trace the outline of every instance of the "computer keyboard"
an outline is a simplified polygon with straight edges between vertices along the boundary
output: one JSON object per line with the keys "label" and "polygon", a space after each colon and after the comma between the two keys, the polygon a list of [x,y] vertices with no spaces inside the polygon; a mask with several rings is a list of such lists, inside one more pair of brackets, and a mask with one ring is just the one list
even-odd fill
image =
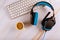
{"label": "computer keyboard", "polygon": [[42,0],[20,0],[18,1],[13,3],[9,5],[7,5],[7,7],[9,14],[11,18],[16,18],[29,12],[30,12],[31,9],[34,4]]}

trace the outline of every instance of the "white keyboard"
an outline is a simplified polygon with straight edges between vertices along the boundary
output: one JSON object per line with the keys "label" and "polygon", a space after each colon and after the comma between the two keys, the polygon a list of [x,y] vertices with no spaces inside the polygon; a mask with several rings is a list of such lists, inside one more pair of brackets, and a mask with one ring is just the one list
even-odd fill
{"label": "white keyboard", "polygon": [[29,12],[30,12],[31,9],[34,4],[42,0],[20,0],[18,1],[13,3],[7,6],[8,11],[11,18],[16,18],[20,16]]}

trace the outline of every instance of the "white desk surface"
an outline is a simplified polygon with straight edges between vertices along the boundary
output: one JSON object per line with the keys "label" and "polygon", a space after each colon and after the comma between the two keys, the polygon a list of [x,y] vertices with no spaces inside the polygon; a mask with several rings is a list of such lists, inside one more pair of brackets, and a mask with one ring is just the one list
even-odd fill
{"label": "white desk surface", "polygon": [[[10,19],[9,15],[8,15],[8,12],[5,10],[6,8],[5,7],[6,7],[6,5],[7,5],[18,0],[14,0],[12,1],[12,0],[6,0],[6,2],[4,6],[2,6],[2,8],[0,8],[0,40],[32,40],[33,37],[37,34],[37,32],[39,32],[39,28],[32,25],[29,25],[29,26],[25,26],[25,29],[22,30],[16,30],[16,23],[20,21],[23,21],[24,22],[27,21],[27,18],[26,17],[29,16],[29,14],[28,15],[25,15],[17,18],[19,18],[13,19],[14,20]],[[53,1],[53,0],[50,1],[49,0],[45,0],[51,2],[52,5],[54,5],[55,8],[55,13],[56,13],[56,25],[52,28],[52,30],[49,31],[46,33],[45,40],[60,40],[60,25],[59,24],[60,24],[60,11],[59,10],[60,9],[60,6],[59,3],[60,3],[60,1],[59,0],[55,0]],[[28,17],[29,18],[29,17]],[[26,19],[25,18],[26,18]],[[24,19],[24,20],[23,20]],[[30,19],[29,20],[30,20]]]}

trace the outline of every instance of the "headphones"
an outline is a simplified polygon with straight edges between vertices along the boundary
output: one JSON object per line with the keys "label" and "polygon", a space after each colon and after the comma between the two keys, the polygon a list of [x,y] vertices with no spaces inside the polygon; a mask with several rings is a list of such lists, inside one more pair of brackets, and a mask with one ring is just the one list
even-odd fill
{"label": "headphones", "polygon": [[53,6],[49,3],[44,1],[40,1],[42,2],[39,2],[34,5],[33,6],[31,10],[31,24],[33,25],[37,25],[38,19],[38,12],[33,12],[33,8],[36,6],[42,6],[40,5],[45,6],[47,6],[51,8],[53,12],[53,16],[52,16],[48,18],[47,18],[50,13],[49,11],[46,16],[45,16],[41,22],[42,26],[42,29],[46,31],[48,31],[54,26],[56,22],[55,19],[54,10]]}

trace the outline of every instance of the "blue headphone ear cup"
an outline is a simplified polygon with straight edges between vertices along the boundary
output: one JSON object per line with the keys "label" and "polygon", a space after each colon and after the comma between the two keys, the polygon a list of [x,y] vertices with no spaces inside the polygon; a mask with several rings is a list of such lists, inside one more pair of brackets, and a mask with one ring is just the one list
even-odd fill
{"label": "blue headphone ear cup", "polygon": [[38,12],[34,12],[33,19],[33,25],[37,25],[38,19]]}

